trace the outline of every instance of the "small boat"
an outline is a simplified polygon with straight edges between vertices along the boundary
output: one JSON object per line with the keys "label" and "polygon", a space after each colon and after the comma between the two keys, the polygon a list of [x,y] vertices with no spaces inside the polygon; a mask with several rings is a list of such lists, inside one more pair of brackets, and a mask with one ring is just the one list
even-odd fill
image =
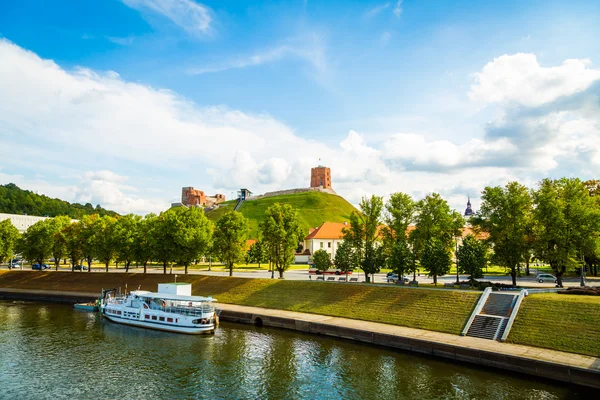
{"label": "small boat", "polygon": [[93,301],[95,302],[82,303],[78,303],[74,305],[74,308],[77,309],[82,310],[95,312],[99,311],[98,301]]}
{"label": "small boat", "polygon": [[213,333],[218,324],[218,315],[214,305],[216,298],[191,295],[191,284],[185,283],[167,283],[158,285],[158,292],[152,292],[140,290],[131,291],[124,296],[119,296],[115,289],[103,291],[100,303],[100,311],[102,316],[113,322],[134,326],[178,333],[193,334]]}

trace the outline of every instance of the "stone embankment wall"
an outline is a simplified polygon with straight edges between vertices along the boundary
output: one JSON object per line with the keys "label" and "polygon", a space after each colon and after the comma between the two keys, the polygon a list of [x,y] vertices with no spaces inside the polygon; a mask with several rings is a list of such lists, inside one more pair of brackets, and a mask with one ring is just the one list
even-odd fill
{"label": "stone embankment wall", "polygon": [[251,196],[246,199],[246,201],[250,201],[265,198],[277,196],[286,195],[296,194],[310,192],[319,192],[326,193],[334,195],[338,195],[334,190],[330,188],[314,187],[308,188],[301,188],[282,190],[278,191],[268,192],[262,195],[255,196]]}

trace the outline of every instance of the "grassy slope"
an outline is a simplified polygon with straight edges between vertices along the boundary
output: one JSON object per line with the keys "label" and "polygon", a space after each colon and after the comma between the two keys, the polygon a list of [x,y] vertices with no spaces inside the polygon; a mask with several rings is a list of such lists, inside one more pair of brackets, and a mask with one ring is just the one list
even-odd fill
{"label": "grassy slope", "polygon": [[583,296],[546,293],[544,294],[533,294],[524,299],[512,329],[508,337],[508,342],[534,346],[600,357],[600,296]]}
{"label": "grassy slope", "polygon": [[[356,284],[314,282],[199,276],[178,276],[178,282],[192,282],[193,293],[197,295],[212,295],[220,302],[343,317],[405,326],[457,334],[462,330],[480,294],[453,291],[414,289]],[[144,290],[156,291],[158,283],[172,281],[172,276],[152,274],[139,274],[48,272],[7,272],[0,272],[0,287],[5,287],[54,290],[100,292],[101,288],[122,287],[137,288],[140,284]]]}
{"label": "grassy slope", "polygon": [[[250,220],[250,237],[255,239],[258,235],[258,228],[259,222],[263,219],[266,209],[275,203],[290,204],[297,210],[301,225],[308,235],[308,228],[318,226],[324,222],[343,222],[348,221],[350,214],[357,209],[343,198],[339,196],[318,192],[308,192],[296,194],[278,196],[244,202],[240,210],[243,215]],[[219,209],[207,213],[207,217],[214,221],[218,220],[226,211],[234,208],[236,201],[224,203]]]}

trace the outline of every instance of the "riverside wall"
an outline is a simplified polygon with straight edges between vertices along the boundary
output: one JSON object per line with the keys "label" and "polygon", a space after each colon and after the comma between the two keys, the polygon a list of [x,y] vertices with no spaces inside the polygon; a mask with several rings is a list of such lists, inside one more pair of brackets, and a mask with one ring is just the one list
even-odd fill
{"label": "riverside wall", "polygon": [[[584,367],[514,355],[459,344],[447,343],[425,338],[418,338],[390,332],[391,326],[385,331],[373,329],[362,329],[361,325],[373,325],[372,323],[300,313],[225,304],[218,304],[221,311],[220,318],[225,321],[280,328],[350,340],[438,357],[455,361],[496,368],[589,387],[600,389],[600,358],[590,367]],[[95,300],[97,295],[90,293],[75,293],[55,291],[16,289],[0,289],[0,300],[12,299],[66,303],[75,303]],[[339,323],[345,320],[350,324]]]}

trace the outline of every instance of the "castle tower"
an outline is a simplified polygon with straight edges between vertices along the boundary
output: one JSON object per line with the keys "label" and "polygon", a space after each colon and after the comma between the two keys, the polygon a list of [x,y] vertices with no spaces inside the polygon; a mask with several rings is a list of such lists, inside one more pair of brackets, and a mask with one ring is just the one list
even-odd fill
{"label": "castle tower", "polygon": [[320,165],[319,166],[311,169],[311,178],[310,187],[322,187],[326,189],[331,189],[331,173],[330,168]]}

